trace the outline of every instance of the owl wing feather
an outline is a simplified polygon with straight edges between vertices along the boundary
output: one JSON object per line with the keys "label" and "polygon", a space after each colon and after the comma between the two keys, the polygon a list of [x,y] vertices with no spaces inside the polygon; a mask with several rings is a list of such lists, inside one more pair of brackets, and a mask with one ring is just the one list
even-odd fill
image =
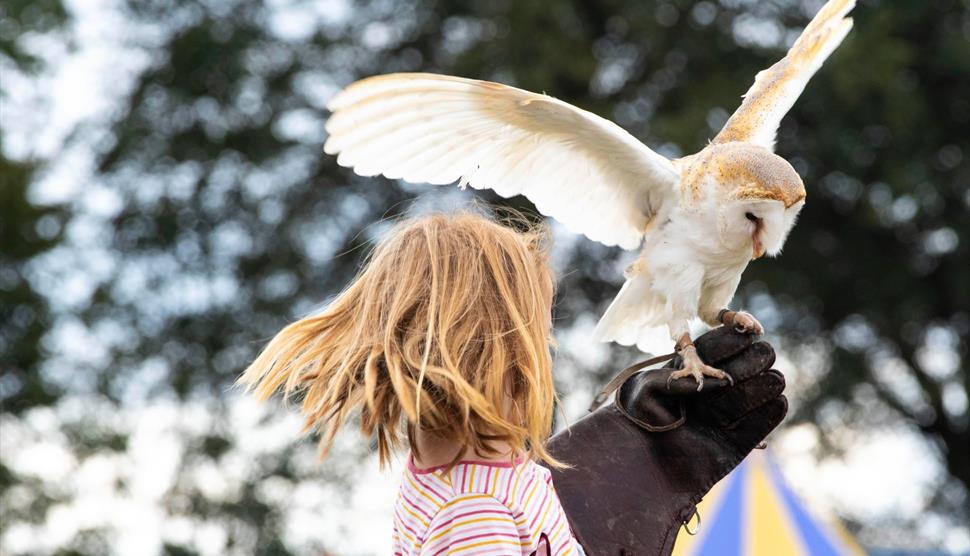
{"label": "owl wing feather", "polygon": [[448,184],[460,180],[460,185],[492,189],[505,198],[520,194],[528,198],[542,214],[556,218],[568,228],[601,243],[632,249],[638,246],[650,222],[664,204],[677,198],[678,171],[668,159],[654,152],[616,124],[554,98],[495,83],[434,74],[406,73],[372,77],[356,82],[337,94],[327,106],[332,112],[326,127],[329,136],[323,151],[338,155],[337,162],[364,176],[379,175],[416,183]]}
{"label": "owl wing feather", "polygon": [[713,143],[740,141],[759,144],[773,150],[776,133],[781,120],[793,105],[811,78],[852,28],[852,19],[844,17],[855,7],[855,0],[829,0],[816,15],[792,46],[784,58],[767,69],[759,72],[752,87],[748,90],[741,105],[714,139]]}

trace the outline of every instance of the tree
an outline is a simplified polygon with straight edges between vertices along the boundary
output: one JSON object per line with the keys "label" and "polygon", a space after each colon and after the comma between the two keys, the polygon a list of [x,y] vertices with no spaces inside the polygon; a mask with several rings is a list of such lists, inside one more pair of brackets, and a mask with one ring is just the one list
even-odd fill
{"label": "tree", "polygon": [[[16,268],[19,278],[4,291],[3,415],[20,420],[31,410],[85,397],[96,407],[126,409],[146,398],[209,406],[218,427],[187,435],[179,478],[200,465],[223,465],[235,443],[223,392],[268,337],[290,320],[313,309],[348,281],[385,219],[405,213],[421,188],[355,176],[322,154],[324,105],[331,92],[361,76],[394,71],[432,71],[500,81],[549,94],[612,119],[664,154],[693,153],[718,130],[758,71],[776,60],[810,15],[798,3],[573,1],[556,2],[356,1],[344,12],[317,9],[312,1],[277,5],[251,1],[128,0],[120,9],[130,33],[125,55],[147,60],[110,120],[83,125],[70,140],[94,152],[96,168],[84,191],[106,199],[97,210],[82,202],[42,208],[29,202],[30,164],[9,160],[0,170],[10,188],[2,208],[3,268]],[[781,259],[752,264],[745,276],[739,302],[756,310],[792,353],[817,356],[801,362],[819,377],[801,395],[792,421],[847,426],[883,418],[918,430],[938,448],[954,487],[927,505],[957,523],[966,520],[966,492],[970,479],[966,354],[970,314],[968,220],[970,73],[967,5],[952,0],[912,3],[886,1],[857,7],[855,28],[782,124],[777,151],[793,162],[806,183],[810,199]],[[295,486],[313,474],[289,461],[307,455],[264,454],[228,501],[213,500],[189,480],[178,480],[166,497],[166,512],[221,524],[229,533],[227,549],[270,554],[299,551],[280,542],[282,510],[258,496],[258,484],[272,476]],[[582,316],[601,313],[619,286],[620,251],[579,240],[567,252],[556,326],[567,329]],[[77,455],[130,451],[128,429],[95,416],[62,424]],[[88,293],[69,307],[51,303],[51,290],[25,281],[27,269],[54,277],[38,283],[59,284],[74,272],[90,276]],[[98,346],[96,356],[77,357],[45,349],[67,326]],[[8,502],[29,479],[1,467],[4,506]],[[78,553],[95,553],[102,534],[90,531],[75,542]],[[635,352],[617,348],[610,364],[591,370],[604,377]],[[0,45],[6,58],[15,60],[23,40],[7,40]],[[37,486],[51,501],[30,519],[39,519],[58,496],[50,484]],[[503,200],[484,192],[486,201],[530,209],[525,199]],[[190,543],[169,543],[166,553],[195,553]],[[67,17],[59,4],[35,4],[41,12]],[[871,539],[883,539],[877,523],[862,531]],[[29,518],[4,509],[4,521]],[[93,235],[60,233],[87,227]],[[335,469],[335,479],[345,479],[349,470]],[[24,7],[12,19],[25,22]]]}

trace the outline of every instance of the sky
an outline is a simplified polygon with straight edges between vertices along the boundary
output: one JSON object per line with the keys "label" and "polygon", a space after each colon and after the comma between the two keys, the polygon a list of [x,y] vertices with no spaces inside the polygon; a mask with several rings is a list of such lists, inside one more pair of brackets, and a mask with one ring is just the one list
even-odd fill
{"label": "sky", "polygon": [[[107,526],[115,532],[114,543],[119,554],[145,554],[157,551],[163,541],[194,541],[202,554],[221,554],[225,535],[217,528],[166,516],[159,507],[163,495],[176,479],[185,438],[204,433],[211,424],[205,401],[177,404],[170,400],[148,398],[122,409],[95,404],[82,396],[72,396],[55,407],[30,410],[21,419],[5,414],[0,421],[0,434],[6,446],[0,461],[18,472],[59,481],[77,496],[53,509],[42,526],[6,526],[0,536],[0,552],[55,548],[85,527]],[[125,34],[132,32],[112,9],[112,0],[69,0],[67,4],[74,17],[75,48],[70,48],[58,37],[29,38],[29,47],[51,63],[38,79],[27,79],[4,67],[1,87],[7,96],[0,121],[6,154],[15,159],[57,159],[31,193],[37,203],[76,203],[95,215],[115,212],[119,197],[91,180],[92,154],[81,141],[65,147],[67,136],[81,124],[101,124],[148,60],[147,54],[122,45]],[[788,482],[817,514],[870,522],[917,512],[938,487],[941,470],[930,445],[913,431],[835,431],[843,444],[854,446],[844,457],[819,457],[822,442],[815,427],[798,425],[772,435],[770,445]],[[332,459],[320,467],[321,481],[292,492],[277,484],[265,484],[260,494],[268,500],[290,500],[286,518],[289,543],[306,547],[325,538],[328,548],[342,555],[385,554],[390,546],[391,514],[401,462],[381,472],[374,456],[353,471],[354,491],[346,494],[325,481],[327,467],[358,458],[365,444],[349,431],[339,437]],[[236,390],[227,392],[237,443],[223,468],[193,467],[189,479],[211,490],[212,497],[232,499],[235,477],[245,476],[258,453],[300,443],[303,465],[314,466],[312,441],[300,437],[298,416],[273,404],[258,405]],[[594,322],[593,315],[557,338],[570,363],[557,366],[557,382],[571,385],[562,401],[566,421],[580,418],[598,385],[581,371],[605,362],[610,349],[589,339]],[[80,459],[69,451],[57,423],[76,421],[92,413],[107,421],[122,423],[133,432],[128,452]],[[314,13],[280,2],[272,24],[278,33],[298,39],[317,24],[346,16],[347,2],[331,1]],[[67,326],[52,332],[51,345],[65,359],[97,356],[97,349],[76,350],[78,345],[98,345],[81,330]],[[919,522],[925,536],[943,539],[943,546],[954,552],[970,552],[968,527],[952,527],[932,517]],[[798,393],[811,386],[817,366],[803,361],[797,365],[782,352],[776,366],[789,378],[789,395],[797,405]],[[67,283],[51,284],[47,293],[56,304],[69,307],[92,289],[91,273],[80,272]],[[74,238],[77,245],[98,257],[96,227],[85,237],[83,226]],[[561,253],[579,238],[556,226],[557,263],[563,272]],[[312,116],[288,123],[298,133],[315,134]],[[650,351],[669,352],[669,341],[661,331]],[[122,495],[111,488],[120,476],[131,487]],[[336,89],[323,87],[321,95],[331,95]],[[753,22],[748,33],[762,32]],[[443,202],[429,195],[428,204]]]}

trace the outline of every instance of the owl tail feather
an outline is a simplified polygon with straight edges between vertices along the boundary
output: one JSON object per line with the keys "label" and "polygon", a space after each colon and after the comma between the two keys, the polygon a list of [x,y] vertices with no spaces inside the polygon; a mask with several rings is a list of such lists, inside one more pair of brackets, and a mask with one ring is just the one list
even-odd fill
{"label": "owl tail feather", "polygon": [[594,329],[593,336],[595,340],[606,342],[615,342],[622,345],[644,345],[657,334],[656,327],[665,324],[664,317],[665,298],[652,291],[650,275],[638,275],[627,280]]}

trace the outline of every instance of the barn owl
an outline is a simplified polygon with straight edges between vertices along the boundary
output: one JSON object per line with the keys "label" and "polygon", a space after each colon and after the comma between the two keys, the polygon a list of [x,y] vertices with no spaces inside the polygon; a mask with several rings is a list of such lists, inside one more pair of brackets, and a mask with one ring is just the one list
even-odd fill
{"label": "barn owl", "polygon": [[555,218],[570,229],[606,245],[641,250],[639,257],[626,269],[624,285],[595,328],[597,339],[635,345],[654,327],[666,324],[685,365],[673,378],[693,377],[701,390],[705,376],[731,380],[727,374],[704,364],[696,354],[687,325],[696,316],[709,325],[725,324],[752,334],[763,334],[763,326],[750,314],[726,309],[750,260],[779,253],[807,197],[803,182],[789,163],[772,151],[778,125],[811,78],[851,29],[854,0],[830,0],[822,7],[781,61],[759,73],[736,112],[708,145],[695,154],[672,160],[656,153],[613,122],[549,96],[491,82],[425,73],[404,73],[372,77],[353,83],[331,99],[325,153],[338,155],[337,162],[363,176],[381,175],[407,181],[489,188],[503,196],[525,195],[542,214]]}

